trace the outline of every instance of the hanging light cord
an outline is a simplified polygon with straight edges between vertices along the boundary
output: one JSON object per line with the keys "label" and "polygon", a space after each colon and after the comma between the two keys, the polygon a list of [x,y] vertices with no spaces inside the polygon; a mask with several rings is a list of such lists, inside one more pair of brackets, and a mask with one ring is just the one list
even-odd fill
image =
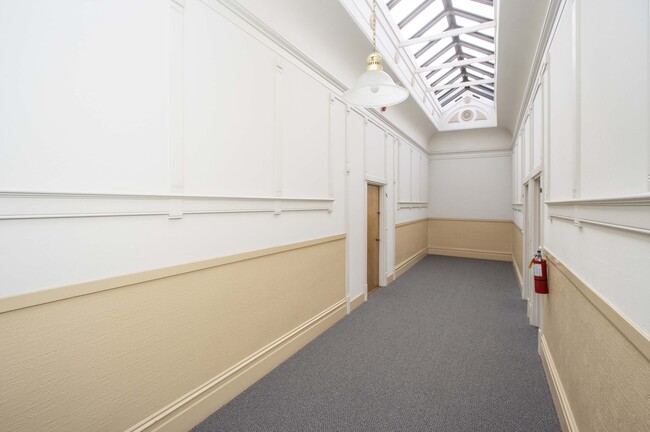
{"label": "hanging light cord", "polygon": [[373,34],[372,36],[373,52],[377,52],[376,47],[376,0],[373,0],[372,13],[370,23]]}

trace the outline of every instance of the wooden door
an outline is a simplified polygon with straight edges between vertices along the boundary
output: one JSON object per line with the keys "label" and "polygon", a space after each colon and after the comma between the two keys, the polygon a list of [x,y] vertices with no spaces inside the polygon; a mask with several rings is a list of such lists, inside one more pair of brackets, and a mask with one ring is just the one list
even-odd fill
{"label": "wooden door", "polygon": [[368,185],[367,196],[368,196],[367,207],[367,277],[368,295],[379,287],[379,258],[380,236],[379,222],[380,214],[380,186]]}

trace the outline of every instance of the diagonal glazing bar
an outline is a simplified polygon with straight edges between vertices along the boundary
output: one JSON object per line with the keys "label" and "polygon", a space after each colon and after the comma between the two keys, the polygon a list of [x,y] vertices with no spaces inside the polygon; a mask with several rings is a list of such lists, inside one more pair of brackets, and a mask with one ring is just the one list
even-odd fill
{"label": "diagonal glazing bar", "polygon": [[463,10],[457,9],[453,9],[451,12],[452,14],[480,23],[491,21],[491,19],[472,13]]}
{"label": "diagonal glazing bar", "polygon": [[[493,6],[493,0],[471,0],[477,3],[483,4],[489,6]],[[396,0],[398,1],[400,0]]]}
{"label": "diagonal glazing bar", "polygon": [[424,1],[398,23],[398,27],[401,29],[414,19],[436,0],[424,0]]}
{"label": "diagonal glazing bar", "polygon": [[444,63],[439,65],[423,67],[416,69],[416,73],[420,73],[442,69],[468,65],[475,63],[484,63],[495,59],[495,55],[492,55],[484,57],[475,57],[464,60],[455,61]]}
{"label": "diagonal glazing bar", "polygon": [[438,97],[438,99],[440,102],[450,99],[448,100],[453,100],[466,91],[464,88],[460,88],[462,89],[451,89],[446,92]]}
{"label": "diagonal glazing bar", "polygon": [[486,35],[482,33],[477,31],[478,32],[467,33],[468,36],[476,38],[492,44],[494,44],[494,39],[492,36]]}
{"label": "diagonal glazing bar", "polygon": [[490,72],[484,70],[480,68],[474,66],[470,64],[466,65],[466,68],[481,74],[485,76],[487,76],[491,78],[494,78],[494,74]]}
{"label": "diagonal glazing bar", "polygon": [[476,89],[476,88],[471,87],[470,86],[469,91],[478,95],[486,98],[493,101],[494,99],[494,97],[493,96]]}
{"label": "diagonal glazing bar", "polygon": [[442,38],[455,36],[468,33],[473,33],[483,29],[492,28],[496,25],[495,21],[490,21],[485,23],[479,24],[475,26],[459,28],[428,36],[414,38],[404,41],[400,43],[400,47],[403,47],[420,43],[442,39]]}
{"label": "diagonal glazing bar", "polygon": [[485,48],[469,43],[464,41],[460,41],[459,44],[460,45],[467,48],[477,51],[486,55],[492,55],[495,53],[494,52]]}
{"label": "diagonal glazing bar", "polygon": [[435,86],[441,83],[442,81],[453,73],[459,70],[458,66],[457,68],[453,68],[446,72],[430,84],[431,86]]}
{"label": "diagonal glazing bar", "polygon": [[441,12],[436,16],[428,22],[419,30],[411,37],[415,38],[421,36],[443,19],[449,14],[449,12],[445,10]]}
{"label": "diagonal glazing bar", "polygon": [[387,2],[387,6],[389,10],[396,6],[402,0],[391,0]]}
{"label": "diagonal glazing bar", "polygon": [[443,99],[442,97],[438,99],[440,102],[442,107],[450,103],[463,94],[466,90],[464,88],[457,91],[451,95],[451,96],[444,100]]}
{"label": "diagonal glazing bar", "polygon": [[449,52],[449,50],[454,48],[455,44],[454,42],[451,42],[436,54],[434,55],[426,61],[424,62],[422,66],[425,67],[429,65],[434,62],[443,55]]}
{"label": "diagonal glazing bar", "polygon": [[452,88],[463,87],[470,87],[474,85],[483,84],[488,84],[493,83],[496,81],[492,78],[488,79],[471,81],[466,81],[459,83],[449,84],[436,87],[432,87],[427,89],[426,91],[431,92]]}

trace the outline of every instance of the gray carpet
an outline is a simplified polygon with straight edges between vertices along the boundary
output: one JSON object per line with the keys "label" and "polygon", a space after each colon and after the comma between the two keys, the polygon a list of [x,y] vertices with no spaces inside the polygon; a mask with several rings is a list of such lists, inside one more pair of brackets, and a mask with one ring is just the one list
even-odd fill
{"label": "gray carpet", "polygon": [[499,431],[553,432],[561,430],[537,351],[537,329],[528,325],[524,303],[520,297],[511,263],[435,256],[428,256],[395,282],[371,295],[367,303],[339,322],[243,393],[195,427],[192,431],[301,431]]}

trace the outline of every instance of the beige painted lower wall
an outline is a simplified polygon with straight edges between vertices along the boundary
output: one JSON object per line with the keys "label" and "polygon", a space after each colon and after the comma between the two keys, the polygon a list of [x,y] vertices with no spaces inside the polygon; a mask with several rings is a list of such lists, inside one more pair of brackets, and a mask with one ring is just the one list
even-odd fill
{"label": "beige painted lower wall", "polygon": [[551,252],[547,251],[549,267],[549,295],[545,300],[543,318],[542,357],[557,410],[565,431],[597,432],[602,431],[650,431],[650,339],[636,328],[615,309],[553,256]]}
{"label": "beige painted lower wall", "polygon": [[114,281],[93,286],[104,287],[94,292],[88,287],[77,286],[0,302],[0,418],[2,431],[72,431],[187,430],[345,315],[345,236],[337,236],[219,260],[145,273],[146,277],[127,278],[130,283],[121,286]]}
{"label": "beige painted lower wall", "polygon": [[523,259],[523,232],[517,225],[513,223],[512,225],[513,229],[513,235],[512,233],[513,241],[513,263],[517,277],[521,286],[522,285],[524,264]]}
{"label": "beige painted lower wall", "polygon": [[427,254],[428,228],[428,223],[426,219],[419,219],[421,220],[412,221],[396,225],[395,230],[395,260],[396,264],[395,271],[395,279],[408,270]]}
{"label": "beige painted lower wall", "polygon": [[428,253],[431,254],[462,257],[508,261],[512,261],[513,247],[512,220],[494,220],[431,218],[428,222]]}

